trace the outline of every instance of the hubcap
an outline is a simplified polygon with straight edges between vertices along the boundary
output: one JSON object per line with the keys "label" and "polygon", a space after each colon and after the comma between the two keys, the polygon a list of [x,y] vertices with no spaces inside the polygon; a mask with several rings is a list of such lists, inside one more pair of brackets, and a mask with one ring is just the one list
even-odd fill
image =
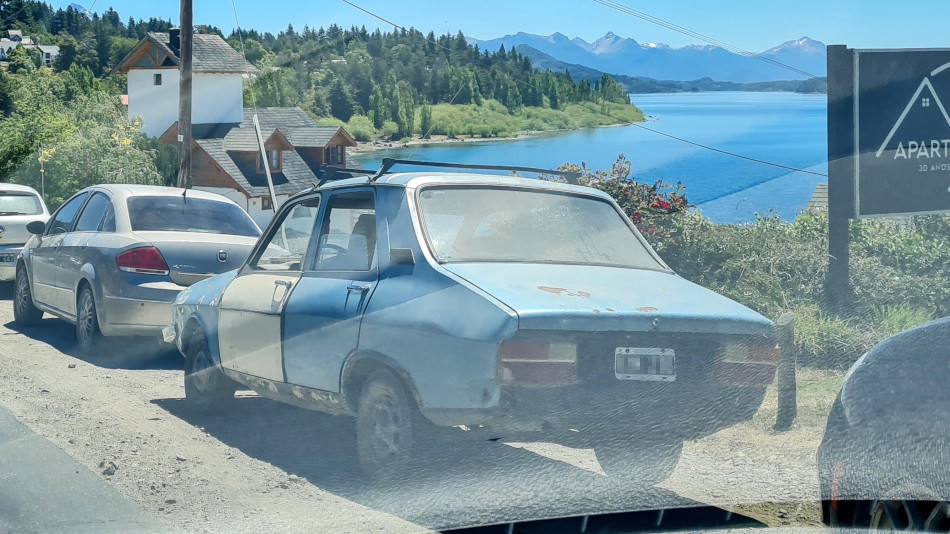
{"label": "hubcap", "polygon": [[80,302],[79,318],[78,316],[80,340],[84,342],[89,341],[93,336],[95,325],[95,313],[94,306],[90,293],[84,292]]}
{"label": "hubcap", "polygon": [[950,526],[950,502],[942,502],[895,500],[876,501],[872,510],[870,526],[873,529],[921,531],[928,530],[947,531]]}
{"label": "hubcap", "polygon": [[213,365],[210,356],[206,350],[199,350],[195,356],[195,362],[193,372],[194,383],[196,388],[201,392],[207,392],[213,387],[214,383],[213,373],[211,371]]}
{"label": "hubcap", "polygon": [[26,314],[31,298],[30,297],[28,284],[24,275],[20,275],[17,279],[16,291],[15,292],[16,305],[19,312],[24,315]]}
{"label": "hubcap", "polygon": [[398,411],[395,399],[386,395],[378,399],[373,411],[373,422],[372,443],[374,451],[380,459],[397,455],[403,447],[404,441],[404,422]]}

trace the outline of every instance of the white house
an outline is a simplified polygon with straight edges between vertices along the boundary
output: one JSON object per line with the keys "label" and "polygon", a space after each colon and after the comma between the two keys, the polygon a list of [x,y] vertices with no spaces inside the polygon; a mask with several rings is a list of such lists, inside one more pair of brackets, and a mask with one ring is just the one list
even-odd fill
{"label": "white house", "polygon": [[5,61],[9,59],[9,56],[17,47],[22,46],[27,49],[37,49],[40,51],[42,66],[50,67],[59,54],[59,47],[54,45],[39,45],[33,42],[31,36],[24,36],[21,30],[8,30],[8,38],[0,38],[0,61]]}
{"label": "white house", "polygon": [[[242,78],[259,72],[218,35],[196,34],[193,41],[193,87],[192,120],[193,148],[192,178],[195,188],[222,194],[237,202],[262,226],[269,222],[275,206],[318,180],[323,163],[342,167],[346,165],[346,146],[356,146],[356,142],[342,127],[318,125],[299,108],[243,108]],[[179,92],[179,32],[173,28],[170,33],[149,33],[112,71],[128,75],[128,108],[130,117],[138,116],[143,119],[143,132],[151,136],[158,136],[167,144],[177,145]],[[266,163],[261,155],[252,116],[257,112],[267,155]],[[265,174],[265,163],[270,169],[277,199],[271,198]]]}

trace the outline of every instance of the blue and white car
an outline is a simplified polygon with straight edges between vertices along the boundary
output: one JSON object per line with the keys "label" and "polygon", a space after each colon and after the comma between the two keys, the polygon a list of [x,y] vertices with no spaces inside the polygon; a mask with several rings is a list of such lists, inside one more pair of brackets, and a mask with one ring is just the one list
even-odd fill
{"label": "blue and white car", "polygon": [[746,307],[679,277],[660,259],[613,200],[595,189],[557,182],[484,174],[416,172],[340,180],[299,194],[283,205],[241,268],[201,281],[182,291],[173,305],[173,323],[164,331],[185,356],[186,399],[207,408],[233,398],[236,389],[249,388],[268,398],[330,413],[355,416],[360,464],[369,475],[389,474],[403,465],[434,425],[487,429],[506,438],[540,431],[549,439],[593,448],[607,473],[652,484],[666,477],[675,466],[684,440],[698,438],[752,417],[773,378],[777,354],[770,321]]}

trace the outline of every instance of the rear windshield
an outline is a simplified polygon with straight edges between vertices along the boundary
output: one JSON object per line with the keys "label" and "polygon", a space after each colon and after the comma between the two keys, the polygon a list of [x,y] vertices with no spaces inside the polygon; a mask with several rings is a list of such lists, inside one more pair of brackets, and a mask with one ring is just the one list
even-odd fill
{"label": "rear windshield", "polygon": [[425,188],[420,194],[420,212],[434,254],[440,262],[508,262],[581,264],[653,269],[664,269],[613,205],[604,200],[581,195],[553,192],[492,187]]}
{"label": "rear windshield", "polygon": [[128,207],[132,231],[174,231],[224,234],[256,237],[260,235],[260,231],[246,212],[236,205],[217,201],[176,196],[140,196],[128,198]]}
{"label": "rear windshield", "polygon": [[0,215],[35,215],[43,213],[42,206],[38,197],[29,193],[11,193],[5,192],[0,194]]}

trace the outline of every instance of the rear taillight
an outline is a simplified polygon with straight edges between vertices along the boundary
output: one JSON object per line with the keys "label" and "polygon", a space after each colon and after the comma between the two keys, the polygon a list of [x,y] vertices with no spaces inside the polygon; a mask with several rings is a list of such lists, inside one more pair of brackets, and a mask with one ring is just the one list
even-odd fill
{"label": "rear taillight", "polygon": [[120,254],[116,258],[116,264],[119,269],[126,272],[145,274],[167,275],[169,271],[167,263],[158,248],[150,246],[131,249]]}
{"label": "rear taillight", "polygon": [[499,360],[500,378],[503,383],[526,385],[562,385],[574,383],[577,377],[576,367],[577,353],[576,344],[523,341],[508,341],[503,343],[499,351]]}
{"label": "rear taillight", "polygon": [[780,354],[780,348],[776,345],[757,345],[735,344],[727,344],[722,347],[722,361],[726,362],[745,363],[774,363],[778,362]]}

